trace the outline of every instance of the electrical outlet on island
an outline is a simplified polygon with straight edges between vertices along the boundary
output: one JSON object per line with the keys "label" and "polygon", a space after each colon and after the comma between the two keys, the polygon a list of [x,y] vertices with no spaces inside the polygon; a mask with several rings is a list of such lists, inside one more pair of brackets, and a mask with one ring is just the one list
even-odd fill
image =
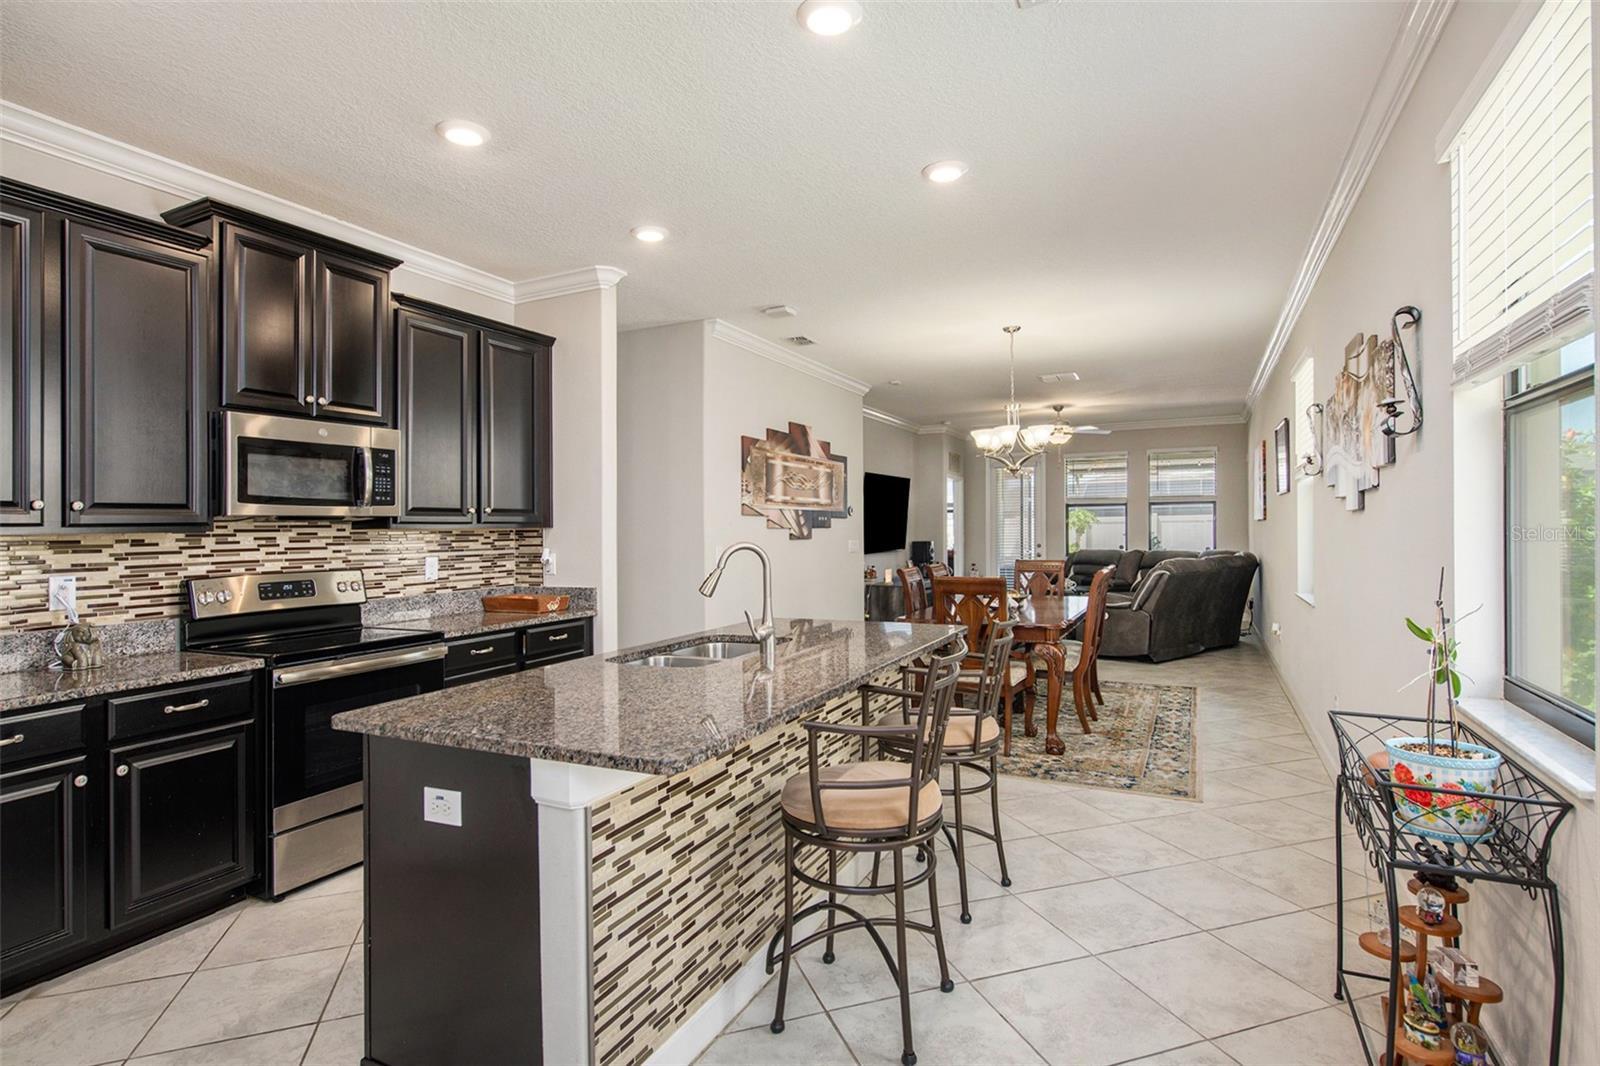
{"label": "electrical outlet on island", "polygon": [[424,820],[432,823],[457,827],[462,825],[461,791],[451,790],[424,786]]}

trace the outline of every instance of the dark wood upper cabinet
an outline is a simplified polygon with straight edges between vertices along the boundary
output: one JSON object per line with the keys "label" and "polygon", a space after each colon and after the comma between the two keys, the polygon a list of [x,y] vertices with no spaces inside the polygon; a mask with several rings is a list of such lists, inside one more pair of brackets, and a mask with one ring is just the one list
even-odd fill
{"label": "dark wood upper cabinet", "polygon": [[393,348],[389,334],[389,271],[337,254],[318,252],[314,259],[316,320],[314,347],[318,378],[318,414],[389,424]]}
{"label": "dark wood upper cabinet", "polygon": [[476,330],[415,311],[402,310],[397,313],[397,345],[399,388],[398,420],[404,450],[401,495],[405,520],[441,525],[472,524],[476,518],[477,466]]}
{"label": "dark wood upper cabinet", "polygon": [[157,911],[170,909],[249,880],[255,873],[255,836],[250,818],[251,757],[250,722],[184,734],[177,738],[111,749],[111,878],[110,923],[115,928]]}
{"label": "dark wood upper cabinet", "polygon": [[491,524],[544,525],[550,522],[550,346],[496,332],[484,331],[480,335],[480,521]]}
{"label": "dark wood upper cabinet", "polygon": [[307,245],[232,225],[221,226],[222,297],[220,307],[223,403],[308,415],[316,402],[312,374],[312,249]]}
{"label": "dark wood upper cabinet", "polygon": [[5,890],[0,895],[0,962],[9,971],[52,957],[88,940],[87,807],[84,785],[88,784],[86,758],[82,756],[49,765],[0,776],[0,864],[5,872]]}
{"label": "dark wood upper cabinet", "polygon": [[64,374],[66,524],[71,526],[152,524],[202,524],[207,522],[205,404],[208,258],[204,254],[69,220],[66,224],[64,292],[65,328]]}
{"label": "dark wood upper cabinet", "polygon": [[199,200],[163,214],[168,223],[213,235],[221,260],[219,311],[223,365],[221,403],[226,406],[393,425],[394,347],[390,323],[389,274],[401,261],[213,200]]}
{"label": "dark wood upper cabinet", "polygon": [[553,338],[397,294],[398,406],[405,455],[400,522],[425,525],[494,524],[510,526],[543,526],[552,523],[551,390]]}
{"label": "dark wood upper cabinet", "polygon": [[42,326],[43,322],[42,211],[8,205],[0,206],[0,286],[3,290],[3,325],[0,335],[0,449],[0,525],[39,527],[45,522]]}

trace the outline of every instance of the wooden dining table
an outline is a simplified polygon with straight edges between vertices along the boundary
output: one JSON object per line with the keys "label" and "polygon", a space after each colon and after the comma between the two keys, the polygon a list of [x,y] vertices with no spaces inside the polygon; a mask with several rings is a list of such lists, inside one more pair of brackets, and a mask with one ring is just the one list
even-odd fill
{"label": "wooden dining table", "polygon": [[[1029,645],[1047,667],[1046,730],[1045,751],[1052,755],[1063,755],[1066,749],[1057,732],[1061,700],[1067,673],[1066,657],[1059,643],[1087,616],[1089,598],[1085,595],[1032,596],[1010,600],[1010,617],[1015,619],[1014,638],[1019,643]],[[930,606],[903,620],[915,622],[937,622],[934,607]]]}

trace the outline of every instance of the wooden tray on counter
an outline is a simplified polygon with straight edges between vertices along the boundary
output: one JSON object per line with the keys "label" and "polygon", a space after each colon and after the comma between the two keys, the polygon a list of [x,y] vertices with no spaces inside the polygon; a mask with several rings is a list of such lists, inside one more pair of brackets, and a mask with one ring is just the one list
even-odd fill
{"label": "wooden tray on counter", "polygon": [[567,610],[570,603],[569,596],[562,594],[508,594],[482,597],[482,607],[485,612],[551,613]]}

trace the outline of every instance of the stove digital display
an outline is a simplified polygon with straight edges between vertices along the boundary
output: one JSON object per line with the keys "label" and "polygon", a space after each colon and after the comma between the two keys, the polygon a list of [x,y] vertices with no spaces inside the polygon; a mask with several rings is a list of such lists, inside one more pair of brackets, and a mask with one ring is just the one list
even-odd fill
{"label": "stove digital display", "polygon": [[315,597],[316,593],[315,581],[309,579],[261,582],[257,587],[258,598],[263,601],[270,601],[299,598]]}

